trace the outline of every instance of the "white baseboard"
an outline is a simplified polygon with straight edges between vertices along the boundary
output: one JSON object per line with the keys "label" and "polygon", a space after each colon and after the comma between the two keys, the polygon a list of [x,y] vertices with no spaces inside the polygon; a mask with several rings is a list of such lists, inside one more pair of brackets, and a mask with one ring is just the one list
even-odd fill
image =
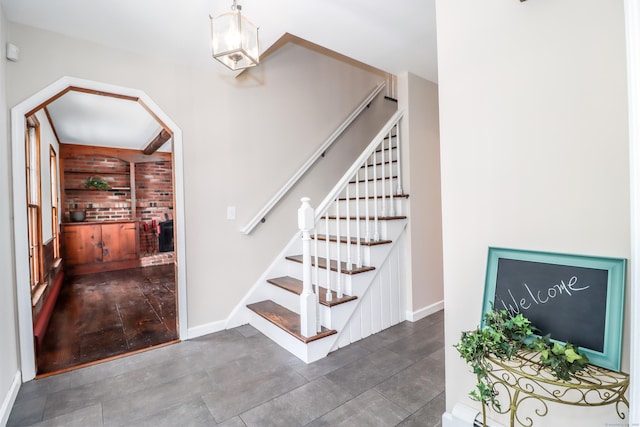
{"label": "white baseboard", "polygon": [[416,311],[410,312],[412,311],[407,311],[406,316],[406,320],[413,322],[415,322],[422,319],[443,309],[444,309],[444,300],[440,300],[442,301],[437,302],[426,307],[424,307]]}
{"label": "white baseboard", "polygon": [[3,400],[2,405],[0,408],[0,426],[4,426],[7,424],[12,408],[17,396],[21,383],[21,374],[18,370],[15,375],[11,387]]}
{"label": "white baseboard", "polygon": [[[483,425],[481,411],[467,406],[458,402],[451,412],[452,413],[446,412],[442,415],[442,427],[480,427]],[[487,417],[486,424],[487,427],[503,427],[505,426]]]}
{"label": "white baseboard", "polygon": [[188,328],[187,333],[187,339],[191,339],[221,331],[226,329],[226,320],[222,320],[201,325],[190,328]]}

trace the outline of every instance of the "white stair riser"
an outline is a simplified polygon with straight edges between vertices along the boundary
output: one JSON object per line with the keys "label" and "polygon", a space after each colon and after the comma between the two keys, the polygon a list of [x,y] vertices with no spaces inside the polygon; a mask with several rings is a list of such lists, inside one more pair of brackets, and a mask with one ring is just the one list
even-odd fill
{"label": "white stair riser", "polygon": [[[375,275],[375,270],[369,271],[362,273],[350,275],[341,273],[340,275],[334,271],[329,271],[329,279],[327,279],[327,269],[318,269],[319,277],[316,277],[316,269],[312,268],[312,283],[315,289],[316,284],[326,289],[330,288],[337,293],[338,279],[340,276],[343,293],[353,296],[361,296],[371,280],[372,275]],[[301,280],[302,274],[302,264],[291,262],[289,276]]]}
{"label": "white stair riser", "polygon": [[250,324],[279,345],[306,363],[311,363],[325,357],[328,353],[334,341],[326,338],[318,340],[305,344],[262,317],[252,311]]}
{"label": "white stair riser", "polygon": [[[388,160],[389,153],[391,152],[391,155],[393,159],[397,159],[397,157],[396,138],[392,138],[391,149],[391,151],[389,151],[389,144],[388,140],[385,140],[384,145],[384,154],[385,160]],[[383,150],[382,152],[379,147],[375,154],[376,162],[380,162],[381,161]]]}
{"label": "white stair riser", "polygon": [[[375,163],[377,164],[374,166],[370,164],[367,168],[367,179],[374,179],[374,167],[375,169],[375,177],[380,178],[384,176],[387,177],[389,176],[389,166],[388,159],[386,159],[384,164]],[[397,162],[392,161],[391,166],[392,171],[391,176],[397,175]],[[365,179],[365,173],[364,168],[361,168],[358,173],[360,179]],[[372,189],[369,191],[373,191]]]}
{"label": "white stair riser", "polygon": [[[389,240],[393,240],[394,234],[392,230],[396,227],[400,226],[401,231],[406,220],[402,219],[397,220],[378,220],[378,230],[381,239]],[[356,228],[359,224],[361,239],[366,237],[367,221],[362,220],[358,222],[356,221],[348,221],[344,220],[339,220],[341,236],[346,236],[346,228],[348,224],[351,228],[351,236],[356,238]],[[336,235],[337,231],[336,220],[329,220],[329,235]],[[369,236],[371,240],[373,240],[375,229],[375,220],[369,220]],[[325,234],[325,227],[324,220],[322,220],[318,230],[318,234]]]}
{"label": "white stair riser", "polygon": [[[359,197],[364,198],[367,193],[367,186],[370,188],[368,189],[370,197],[374,194],[373,185],[373,180],[368,182],[361,182],[357,183],[353,182],[349,184],[349,194],[351,198],[355,198],[356,194],[356,187],[358,187]],[[397,178],[391,178],[391,184],[389,183],[388,170],[385,174],[384,187],[385,185],[385,194],[389,194],[389,188],[393,189],[394,194],[397,193],[398,186],[398,182]],[[382,188],[382,181],[379,176],[376,182],[378,194],[381,194]],[[392,176],[396,175],[395,168],[394,170]],[[360,179],[363,180],[365,176],[360,176]],[[373,179],[370,175],[369,180]],[[346,190],[342,195],[346,194]]]}
{"label": "white stair riser", "polygon": [[[402,216],[403,214],[402,208],[404,197],[393,197],[393,199],[386,197],[382,199],[379,198],[376,204],[369,202],[369,218],[374,218],[376,211],[378,214],[378,218],[390,216]],[[363,222],[367,215],[366,207],[367,203],[365,200],[339,200],[338,203],[340,206],[340,217],[347,217],[347,203],[349,206],[349,217],[352,218],[351,222],[355,222],[354,218],[361,217],[360,222]],[[334,217],[336,213],[335,204],[334,204],[329,212],[329,216]],[[320,223],[320,231],[324,231],[324,218]],[[358,205],[360,208],[360,212],[356,211]]]}

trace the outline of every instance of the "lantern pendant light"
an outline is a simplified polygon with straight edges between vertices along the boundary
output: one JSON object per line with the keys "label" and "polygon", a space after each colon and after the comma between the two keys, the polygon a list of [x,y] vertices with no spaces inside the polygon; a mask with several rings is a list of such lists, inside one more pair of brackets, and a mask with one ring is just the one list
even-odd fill
{"label": "lantern pendant light", "polygon": [[242,16],[241,11],[242,7],[234,0],[231,8],[231,12],[224,13],[214,17],[210,16],[211,21],[212,41],[212,56],[217,60],[233,71],[255,66],[259,63],[258,27],[249,20]]}

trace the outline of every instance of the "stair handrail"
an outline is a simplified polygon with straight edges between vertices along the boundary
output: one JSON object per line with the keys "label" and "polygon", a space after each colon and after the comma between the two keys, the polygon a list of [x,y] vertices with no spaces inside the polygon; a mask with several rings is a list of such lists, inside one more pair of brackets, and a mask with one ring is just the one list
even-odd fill
{"label": "stair handrail", "polygon": [[326,212],[332,203],[339,195],[347,185],[350,180],[378,146],[380,142],[401,119],[404,115],[404,110],[398,110],[388,121],[385,125],[372,140],[365,150],[361,154],[358,158],[347,171],[321,203],[316,207],[315,211],[316,213],[315,218],[316,224]]}
{"label": "stair handrail", "polygon": [[325,141],[301,167],[266,204],[241,230],[243,234],[247,235],[251,233],[259,223],[264,222],[267,215],[288,192],[306,173],[315,163],[331,146],[382,90],[387,83],[383,81],[376,86],[376,87],[358,106],[345,120]]}

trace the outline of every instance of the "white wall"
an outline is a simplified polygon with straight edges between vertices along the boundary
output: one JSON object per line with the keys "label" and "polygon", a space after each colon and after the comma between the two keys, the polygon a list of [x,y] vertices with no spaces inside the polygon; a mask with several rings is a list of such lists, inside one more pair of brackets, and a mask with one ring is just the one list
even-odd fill
{"label": "white wall", "polygon": [[0,353],[0,425],[4,425],[8,417],[19,382],[17,343],[17,329],[14,284],[14,272],[12,239],[8,238],[12,235],[11,216],[12,206],[10,186],[10,147],[8,135],[5,82],[5,52],[4,48],[6,39],[5,34],[6,24],[3,13],[0,7],[0,45],[2,54],[0,60],[0,236],[4,236],[0,241],[0,342],[4,348]]}
{"label": "white wall", "polygon": [[[313,203],[319,203],[360,148],[379,130],[366,122],[383,122],[391,113],[383,100],[376,101],[367,116],[353,125],[353,135],[365,136],[358,142],[349,138],[327,152],[327,156],[274,212],[251,236],[243,236],[239,230],[264,204],[367,94],[384,78],[380,75],[316,53],[295,44],[287,45],[255,69],[250,70],[237,79],[219,75],[207,69],[194,68],[125,52],[21,25],[9,23],[10,40],[21,48],[21,61],[7,66],[7,103],[11,107],[64,75],[139,89],[146,92],[183,130],[185,185],[186,252],[189,328],[211,324],[225,319],[296,229],[296,212],[301,195],[310,195]],[[227,206],[236,206],[238,219],[233,222],[225,219]]]}
{"label": "white wall", "polygon": [[[475,328],[479,322],[488,245],[557,252],[630,258],[629,187],[624,25],[623,2],[594,0],[512,1],[437,0],[437,8],[443,217],[447,410],[459,402],[479,407],[466,396],[474,384],[474,377],[451,345],[459,340],[461,331]],[[544,420],[534,424],[597,426],[620,422],[613,406],[584,409],[551,405]],[[629,368],[629,310],[627,305],[623,349],[623,371]]]}
{"label": "white wall", "polygon": [[402,152],[404,171],[403,191],[411,196],[407,200],[409,220],[407,238],[407,280],[412,290],[408,295],[408,319],[416,320],[443,308],[442,234],[439,121],[438,110],[438,86],[434,83],[410,73],[402,73],[398,78],[398,88],[400,107],[406,111],[402,129]]}

